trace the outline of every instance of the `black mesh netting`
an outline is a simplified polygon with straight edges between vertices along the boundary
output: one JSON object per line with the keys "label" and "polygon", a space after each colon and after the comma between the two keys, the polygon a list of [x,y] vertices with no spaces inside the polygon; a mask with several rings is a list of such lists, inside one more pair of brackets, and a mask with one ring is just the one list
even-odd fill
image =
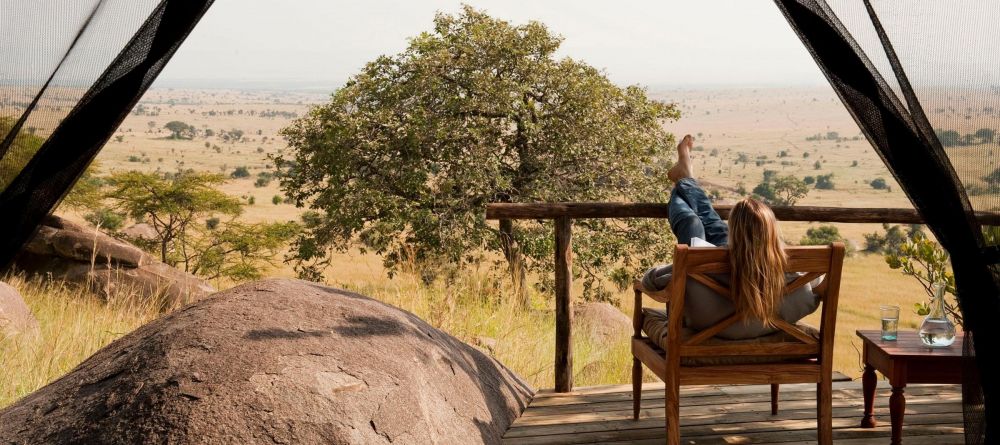
{"label": "black mesh netting", "polygon": [[0,266],[7,265],[35,230],[41,219],[51,211],[80,175],[158,74],[210,5],[213,0],[6,0],[0,3],[0,215]]}
{"label": "black mesh netting", "polygon": [[994,30],[1000,4],[991,2],[857,1],[775,0],[844,103],[941,244],[949,251],[956,279],[959,303],[964,315],[966,332],[975,340],[966,342],[963,397],[967,443],[991,443],[996,440],[996,406],[997,384],[978,375],[997,375],[998,363],[975,357],[989,357],[988,351],[1000,345],[1000,332],[988,326],[1000,313],[1000,272],[997,267],[997,236],[993,228],[979,225],[973,212],[1000,209],[1000,174],[994,153],[1000,154],[1000,139],[994,133],[1000,126],[1000,70],[996,69],[992,51],[1000,44],[1000,34]]}

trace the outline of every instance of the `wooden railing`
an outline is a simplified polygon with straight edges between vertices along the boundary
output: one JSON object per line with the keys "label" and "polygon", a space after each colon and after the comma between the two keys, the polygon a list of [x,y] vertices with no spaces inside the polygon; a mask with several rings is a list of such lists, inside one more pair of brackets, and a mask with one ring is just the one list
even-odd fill
{"label": "wooden railing", "polygon": [[[555,220],[555,312],[556,318],[555,373],[555,391],[568,393],[573,387],[573,358],[571,341],[572,305],[571,291],[572,283],[572,219],[611,218],[667,218],[667,205],[660,203],[572,203],[495,203],[487,205],[486,218],[490,220],[515,219]],[[780,221],[813,221],[847,223],[888,223],[911,224],[923,223],[923,219],[914,209],[896,208],[851,208],[805,206],[771,207]],[[982,225],[1000,225],[1000,213],[990,212],[975,214]],[[720,205],[714,207],[723,219],[728,218],[732,206]]]}

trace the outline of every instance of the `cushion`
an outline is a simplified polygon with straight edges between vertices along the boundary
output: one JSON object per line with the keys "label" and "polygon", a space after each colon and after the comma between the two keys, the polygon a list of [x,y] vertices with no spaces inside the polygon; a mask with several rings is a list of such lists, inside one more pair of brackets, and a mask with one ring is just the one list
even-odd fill
{"label": "cushion", "polygon": [[[711,357],[682,357],[682,365],[689,366],[724,365],[739,364],[772,363],[801,359],[808,356],[713,356]],[[642,330],[653,343],[662,349],[667,350],[667,331],[668,317],[666,311],[649,308],[643,308],[644,317]],[[790,342],[799,342],[796,338],[785,332],[780,330],[774,333],[750,339],[730,340],[714,337],[704,341],[700,345],[743,345]],[[815,327],[802,323],[796,323],[797,327],[818,340],[819,332]],[[682,329],[682,338],[688,338],[696,334],[697,330],[686,327]]]}
{"label": "cushion", "polygon": [[[735,307],[731,300],[699,282],[689,278],[686,285],[685,305],[684,312],[685,326],[699,331],[710,327],[727,318],[735,312]],[[783,297],[779,313],[782,319],[793,324],[815,311],[819,306],[822,300],[811,290],[820,285],[824,276],[800,287],[791,293]],[[738,323],[730,326],[719,333],[718,337],[732,340],[756,338],[778,331],[768,327],[758,320],[752,320],[747,323]],[[650,290],[659,290],[667,287],[672,277],[672,265],[656,266],[645,273],[642,279],[643,288]],[[729,276],[725,274],[707,274],[724,286],[729,286]],[[801,273],[788,273],[785,280],[789,283],[800,277]]]}

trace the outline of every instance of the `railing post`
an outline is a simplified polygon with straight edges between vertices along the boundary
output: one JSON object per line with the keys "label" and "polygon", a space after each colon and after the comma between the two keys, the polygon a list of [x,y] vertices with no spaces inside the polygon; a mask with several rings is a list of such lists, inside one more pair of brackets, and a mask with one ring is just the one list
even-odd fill
{"label": "railing post", "polygon": [[572,303],[571,298],[572,276],[572,218],[561,217],[554,220],[555,230],[555,305],[556,327],[555,364],[555,392],[571,392],[573,387],[573,368],[571,324],[572,320]]}

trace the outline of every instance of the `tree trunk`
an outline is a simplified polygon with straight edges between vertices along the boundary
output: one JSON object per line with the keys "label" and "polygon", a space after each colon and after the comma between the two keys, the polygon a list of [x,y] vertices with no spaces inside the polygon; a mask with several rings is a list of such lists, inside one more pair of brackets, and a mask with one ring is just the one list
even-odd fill
{"label": "tree trunk", "polygon": [[501,247],[505,258],[508,264],[509,272],[514,288],[517,300],[521,306],[527,306],[529,302],[528,290],[526,284],[526,269],[520,247],[513,235],[513,220],[509,219],[501,219],[499,222]]}

